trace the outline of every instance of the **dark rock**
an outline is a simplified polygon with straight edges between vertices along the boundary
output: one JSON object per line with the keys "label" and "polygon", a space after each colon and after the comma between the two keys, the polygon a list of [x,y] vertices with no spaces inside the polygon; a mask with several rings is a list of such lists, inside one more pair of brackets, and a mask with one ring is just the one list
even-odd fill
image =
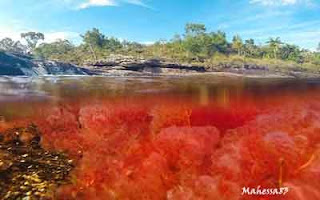
{"label": "dark rock", "polygon": [[94,74],[90,70],[78,67],[72,64],[53,61],[38,60],[34,60],[28,57],[16,55],[4,52],[0,52],[0,75],[15,76],[32,76],[55,75],[89,75]]}
{"label": "dark rock", "polygon": [[206,70],[204,66],[185,65],[177,63],[169,62],[165,60],[161,59],[151,59],[147,60],[143,58],[139,58],[131,56],[115,55],[112,54],[103,60],[100,60],[96,62],[86,62],[85,65],[88,69],[93,70],[98,70],[105,75],[114,75],[115,70],[124,71],[129,71],[134,72],[138,75],[152,75],[173,74],[180,74],[200,72],[205,72]]}
{"label": "dark rock", "polygon": [[34,66],[34,64],[28,59],[20,57],[17,56],[12,54],[8,54],[4,52],[0,52],[0,75],[10,75],[14,76],[21,75],[25,75],[24,71],[27,71],[33,68]]}

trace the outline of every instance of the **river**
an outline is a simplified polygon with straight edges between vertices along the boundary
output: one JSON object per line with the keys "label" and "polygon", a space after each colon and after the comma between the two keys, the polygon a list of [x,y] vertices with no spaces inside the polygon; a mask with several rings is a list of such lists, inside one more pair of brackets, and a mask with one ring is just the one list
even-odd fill
{"label": "river", "polygon": [[[180,77],[99,77],[71,76],[59,77],[53,76],[33,78],[29,77],[0,77],[0,132],[17,127],[25,127],[31,124],[35,125],[41,133],[41,144],[45,150],[64,152],[74,161],[74,168],[71,173],[71,181],[55,190],[54,198],[59,199],[236,199],[320,199],[320,82],[288,79],[250,78],[231,76],[196,75]],[[258,188],[289,188],[288,194],[254,194],[242,196],[243,187]]]}

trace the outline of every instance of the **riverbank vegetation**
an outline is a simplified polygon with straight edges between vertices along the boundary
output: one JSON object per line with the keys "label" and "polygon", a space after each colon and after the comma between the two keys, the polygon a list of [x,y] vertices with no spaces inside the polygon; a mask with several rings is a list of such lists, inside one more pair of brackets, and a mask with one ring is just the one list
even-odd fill
{"label": "riverbank vegetation", "polygon": [[185,27],[185,32],[180,35],[175,35],[170,41],[161,40],[149,45],[139,43],[135,42],[123,41],[113,37],[108,37],[95,28],[82,35],[82,43],[76,46],[67,40],[61,40],[51,43],[38,43],[45,38],[44,34],[32,32],[21,34],[22,38],[26,41],[26,46],[19,41],[14,41],[9,38],[3,39],[0,43],[0,49],[12,52],[32,54],[36,58],[40,58],[58,60],[82,65],[88,61],[97,61],[103,59],[111,54],[117,54],[130,55],[139,57],[164,59],[180,63],[189,63],[207,65],[212,65],[224,63],[253,63],[259,65],[274,65],[299,66],[307,68],[316,69],[320,68],[320,42],[318,46],[318,52],[303,49],[293,44],[289,44],[282,42],[280,38],[270,38],[265,44],[257,44],[254,39],[242,39],[240,35],[233,36],[232,40],[228,41],[226,34],[221,31],[211,32],[202,24],[189,23]]}

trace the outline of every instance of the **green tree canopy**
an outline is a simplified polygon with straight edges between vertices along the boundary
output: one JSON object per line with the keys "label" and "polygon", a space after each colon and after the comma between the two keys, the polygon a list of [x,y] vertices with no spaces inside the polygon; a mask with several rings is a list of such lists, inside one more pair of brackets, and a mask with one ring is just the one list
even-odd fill
{"label": "green tree canopy", "polygon": [[100,33],[99,29],[95,28],[92,28],[94,29],[88,31],[83,35],[80,36],[84,39],[83,40],[84,44],[90,46],[95,47],[99,47],[101,48],[103,46],[105,37],[102,33]]}
{"label": "green tree canopy", "polygon": [[188,23],[187,25],[186,23],[185,30],[185,34],[188,35],[197,35],[202,34],[206,32],[206,28],[204,24]]}
{"label": "green tree canopy", "polygon": [[209,48],[209,54],[207,55],[211,56],[214,53],[216,52],[225,53],[227,52],[228,44],[228,42],[226,38],[226,34],[225,33],[221,31],[216,31],[218,32],[212,32],[209,34],[210,38],[210,40],[208,44]]}
{"label": "green tree canopy", "polygon": [[95,50],[95,48],[102,48],[104,44],[104,42],[105,36],[101,33],[100,33],[99,29],[95,28],[92,28],[94,29],[88,31],[83,35],[80,36],[84,39],[83,40],[85,47],[89,47],[90,50],[95,60],[97,60],[97,56]]}
{"label": "green tree canopy", "polygon": [[[86,32],[82,35],[83,41],[79,46],[75,46],[66,40],[61,40],[51,43],[38,45],[39,41],[44,39],[44,34],[33,32],[25,33],[21,35],[27,42],[29,48],[24,47],[19,41],[16,42],[9,38],[0,40],[0,49],[11,52],[30,52],[39,57],[53,59],[60,59],[65,61],[69,61],[81,64],[91,59],[102,59],[106,56],[112,53],[137,56],[137,55],[149,58],[162,58],[169,59],[175,62],[217,62],[220,58],[224,62],[230,58],[231,61],[243,60],[247,62],[256,59],[276,59],[286,61],[292,61],[298,63],[307,63],[320,65],[320,42],[318,45],[317,52],[301,49],[297,46],[281,42],[280,38],[271,38],[264,44],[256,44],[253,39],[248,39],[243,41],[239,35],[235,35],[231,41],[228,41],[225,33],[221,31],[213,31],[209,32],[204,24],[190,23],[185,25],[185,33],[180,35],[176,35],[170,40],[161,40],[152,44],[146,45],[136,42],[122,41],[114,37],[106,37],[99,29],[94,28]],[[239,55],[235,58],[231,57],[236,54]],[[247,57],[251,59],[241,59]]]}
{"label": "green tree canopy", "polygon": [[34,52],[37,57],[44,58],[48,59],[59,55],[63,55],[66,54],[71,51],[75,48],[73,44],[70,41],[66,40],[58,40],[58,41],[51,43],[44,43],[39,45],[35,50],[35,52]]}
{"label": "green tree canopy", "polygon": [[257,56],[258,52],[257,49],[257,45],[256,47],[254,39],[248,39],[246,40],[245,41],[244,46],[245,56],[247,56],[252,57]]}
{"label": "green tree canopy", "polygon": [[0,43],[0,49],[5,50],[11,49],[14,45],[15,42],[10,38],[5,38],[1,40]]}
{"label": "green tree canopy", "polygon": [[283,44],[280,49],[279,51],[280,53],[281,59],[286,60],[298,61],[296,60],[299,59],[300,54],[300,50],[298,46],[289,44]]}
{"label": "green tree canopy", "polygon": [[0,41],[0,49],[6,51],[14,53],[24,54],[26,51],[27,46],[26,48],[26,46],[22,45],[20,41],[14,41],[10,38],[5,38]]}
{"label": "green tree canopy", "polygon": [[280,48],[283,43],[281,41],[279,37],[275,37],[277,38],[270,38],[269,41],[266,42],[269,44],[270,49],[272,49],[273,53],[273,58],[277,59],[277,54]]}
{"label": "green tree canopy", "polygon": [[26,41],[28,45],[29,50],[32,52],[36,47],[39,41],[44,40],[45,38],[44,34],[39,32],[28,32],[26,33],[22,33],[21,36],[22,39],[26,40]]}
{"label": "green tree canopy", "polygon": [[232,43],[232,48],[236,50],[237,51],[239,56],[241,55],[241,51],[243,46],[243,43],[241,37],[239,35],[235,35],[233,38]]}
{"label": "green tree canopy", "polygon": [[121,42],[116,38],[112,37],[105,37],[103,43],[103,48],[104,48],[110,51],[115,51],[121,49],[123,47]]}

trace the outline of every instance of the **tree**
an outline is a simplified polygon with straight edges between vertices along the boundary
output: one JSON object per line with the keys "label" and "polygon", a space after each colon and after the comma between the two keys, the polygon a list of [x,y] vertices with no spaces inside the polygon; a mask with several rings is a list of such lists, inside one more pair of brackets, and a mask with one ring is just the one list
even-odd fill
{"label": "tree", "polygon": [[185,50],[187,52],[187,56],[185,57],[190,57],[190,54],[196,58],[198,61],[200,57],[201,59],[202,60],[211,56],[216,52],[221,52],[225,53],[227,49],[228,45],[228,43],[226,39],[226,35],[224,32],[220,31],[207,33],[205,25],[201,24],[194,24],[190,23],[192,24],[187,24],[185,27],[185,36],[183,39],[177,40],[175,40],[180,42],[175,42],[177,47],[178,46],[182,46]]}
{"label": "tree", "polygon": [[7,51],[11,51],[10,50],[13,46],[14,45],[14,41],[10,38],[5,38],[1,40],[0,43],[0,49]]}
{"label": "tree", "polygon": [[[84,42],[79,46],[75,46],[66,40],[61,40],[51,43],[43,43],[39,45],[39,41],[44,39],[43,34],[33,32],[25,33],[21,35],[28,43],[29,51],[38,57],[43,58],[59,60],[80,64],[89,59],[97,61],[98,58],[109,55],[111,53],[120,53],[126,55],[140,56],[141,55],[147,58],[164,58],[176,62],[190,62],[194,61],[203,62],[215,62],[222,58],[224,62],[228,59],[227,55],[234,54],[241,56],[253,58],[272,58],[299,63],[307,63],[320,65],[320,42],[318,45],[318,52],[314,52],[301,49],[297,46],[289,44],[282,43],[280,38],[270,38],[266,45],[257,45],[253,39],[242,40],[239,35],[235,35],[231,42],[227,40],[226,33],[219,31],[209,32],[204,24],[190,23],[185,25],[185,33],[180,35],[176,35],[170,40],[161,40],[152,44],[146,45],[134,42],[123,41],[113,37],[108,37],[95,28],[91,29],[81,36]],[[0,41],[0,49],[11,52],[27,52],[28,48],[24,46],[18,41],[16,42],[9,38],[6,38]]]}
{"label": "tree", "polygon": [[95,52],[95,48],[102,48],[104,43],[105,36],[101,33],[100,33],[99,29],[95,28],[94,27],[91,31],[87,31],[84,35],[81,35],[81,36],[83,39],[85,46],[89,47],[90,50],[93,56],[95,61],[97,61],[97,56]]}
{"label": "tree", "polygon": [[243,43],[241,37],[239,35],[235,35],[233,38],[232,43],[232,48],[236,50],[237,50],[239,56],[241,55],[241,51],[243,46]]}
{"label": "tree", "polygon": [[249,40],[245,40],[244,47],[245,56],[249,56],[252,57],[257,56],[257,46],[255,45],[255,41],[252,39],[247,39]]}
{"label": "tree", "polygon": [[137,42],[130,42],[125,40],[121,43],[122,49],[126,51],[125,53],[129,53],[140,54],[142,53],[144,49],[144,45],[141,44]]}
{"label": "tree", "polygon": [[21,41],[14,41],[10,38],[5,38],[0,41],[0,49],[2,49],[2,50],[14,53],[24,54],[26,50],[26,46],[23,45],[19,42]]}
{"label": "tree", "polygon": [[34,51],[36,56],[42,58],[47,58],[45,59],[51,58],[55,58],[56,56],[60,56],[66,54],[71,51],[75,48],[73,44],[70,41],[66,40],[58,40],[58,41],[51,43],[47,44],[47,43],[40,44]]}
{"label": "tree", "polygon": [[104,48],[113,52],[118,50],[122,48],[123,47],[121,43],[117,38],[112,37],[108,38],[106,36],[103,42],[103,46]]}
{"label": "tree", "polygon": [[285,44],[283,45],[282,45],[279,51],[280,57],[280,58],[284,60],[288,60],[297,61],[299,59],[300,55],[300,51],[299,47],[295,45]]}
{"label": "tree", "polygon": [[206,29],[205,25],[201,24],[192,23],[188,23],[185,27],[185,36],[182,45],[184,49],[185,49],[187,54],[186,57],[189,58],[190,58],[190,54],[196,57],[196,59],[199,59],[199,55],[203,49],[204,47],[203,40],[204,42]]}
{"label": "tree", "polygon": [[28,32],[26,33],[22,33],[21,36],[22,39],[25,39],[28,45],[29,51],[31,52],[35,49],[37,45],[40,40],[44,40],[45,38],[44,34],[39,32]]}
{"label": "tree", "polygon": [[273,56],[276,60],[277,58],[277,54],[280,48],[283,43],[281,41],[279,37],[275,38],[270,38],[269,41],[266,42],[268,43],[270,48],[271,48],[273,52]]}
{"label": "tree", "polygon": [[22,54],[26,54],[27,52],[28,47],[24,45],[19,41],[16,41],[13,46],[13,52],[15,53]]}
{"label": "tree", "polygon": [[206,32],[206,28],[204,24],[188,23],[187,25],[186,23],[185,30],[186,35],[193,35],[193,36],[205,33]]}
{"label": "tree", "polygon": [[216,31],[218,32],[213,32],[208,35],[210,38],[210,39],[207,43],[208,48],[209,52],[208,56],[210,56],[214,53],[217,52],[222,53],[226,53],[228,45],[227,38],[226,40],[226,35],[225,33],[221,31]]}
{"label": "tree", "polygon": [[96,28],[92,28],[94,29],[88,31],[83,35],[81,35],[85,44],[90,45],[93,47],[97,47],[100,48],[102,47],[104,43],[105,37],[101,32],[100,34],[100,30]]}
{"label": "tree", "polygon": [[183,46],[187,53],[187,57],[190,58],[190,53],[193,56],[195,56],[197,60],[199,58],[199,54],[200,54],[204,46],[202,42],[203,40],[199,38],[202,36],[193,36],[189,35],[187,36],[186,36],[183,42]]}

